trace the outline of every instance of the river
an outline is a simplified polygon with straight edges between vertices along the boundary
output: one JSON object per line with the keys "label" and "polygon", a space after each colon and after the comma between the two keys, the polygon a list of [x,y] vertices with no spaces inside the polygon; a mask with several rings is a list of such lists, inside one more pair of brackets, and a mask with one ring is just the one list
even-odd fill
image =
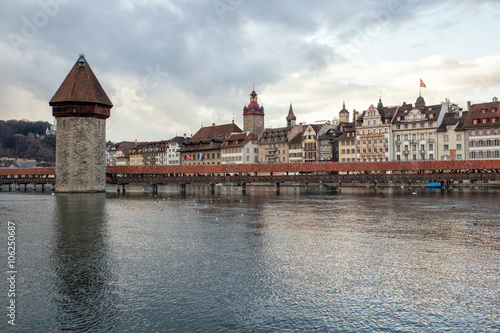
{"label": "river", "polygon": [[[4,278],[0,286],[1,315],[0,332],[378,332],[491,332],[500,330],[500,189],[456,189],[450,192],[421,190],[411,193],[401,189],[385,189],[343,188],[340,194],[317,189],[308,193],[296,188],[285,188],[279,193],[254,187],[244,195],[239,190],[219,189],[214,193],[195,188],[183,195],[175,188],[161,188],[157,197],[146,191],[129,191],[124,195],[111,192],[99,194],[68,194],[0,193],[0,265],[8,279],[8,221],[15,230],[15,296],[8,296],[11,281]],[[15,299],[15,326],[9,324],[9,303]]]}

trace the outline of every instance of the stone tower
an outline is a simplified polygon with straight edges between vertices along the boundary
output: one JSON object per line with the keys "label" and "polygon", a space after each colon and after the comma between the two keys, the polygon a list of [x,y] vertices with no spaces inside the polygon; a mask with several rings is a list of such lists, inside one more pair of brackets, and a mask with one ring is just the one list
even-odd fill
{"label": "stone tower", "polygon": [[258,103],[257,95],[254,89],[250,95],[250,105],[243,107],[243,130],[246,132],[251,132],[259,136],[264,130],[264,106],[260,107]]}
{"label": "stone tower", "polygon": [[105,148],[106,138],[106,120],[110,115],[110,110],[113,105],[83,55],[81,55],[49,103],[52,109],[58,125],[56,147],[56,192],[105,192],[106,176]]}
{"label": "stone tower", "polygon": [[289,112],[286,118],[287,124],[288,127],[293,126],[295,126],[296,122],[296,118],[293,112],[292,104],[290,101],[290,105]]}
{"label": "stone tower", "polygon": [[345,102],[343,102],[343,108],[339,113],[339,122],[341,123],[345,122],[345,123],[349,122],[349,112],[345,107]]}

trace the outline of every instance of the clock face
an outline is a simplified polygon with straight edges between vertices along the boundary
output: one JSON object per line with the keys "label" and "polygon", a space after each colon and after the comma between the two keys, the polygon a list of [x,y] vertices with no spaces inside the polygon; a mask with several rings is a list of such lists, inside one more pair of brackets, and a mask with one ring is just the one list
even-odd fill
{"label": "clock face", "polygon": [[370,111],[374,111],[374,108],[372,107],[370,107]]}
{"label": "clock face", "polygon": [[255,122],[257,126],[261,126],[262,124],[262,119],[261,117],[257,117],[255,120]]}

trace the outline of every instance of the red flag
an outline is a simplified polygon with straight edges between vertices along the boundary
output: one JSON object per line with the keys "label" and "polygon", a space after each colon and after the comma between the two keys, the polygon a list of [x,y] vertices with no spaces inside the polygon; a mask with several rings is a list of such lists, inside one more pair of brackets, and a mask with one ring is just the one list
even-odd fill
{"label": "red flag", "polygon": [[426,88],[426,86],[422,80],[421,78],[420,81],[420,87],[422,87]]}
{"label": "red flag", "polygon": [[191,159],[190,155],[186,155],[186,160],[191,160]]}

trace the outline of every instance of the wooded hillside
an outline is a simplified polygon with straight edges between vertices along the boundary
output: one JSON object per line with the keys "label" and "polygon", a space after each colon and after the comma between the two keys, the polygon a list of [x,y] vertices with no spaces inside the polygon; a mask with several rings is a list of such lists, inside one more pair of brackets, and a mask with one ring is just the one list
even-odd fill
{"label": "wooded hillside", "polygon": [[[41,121],[34,122],[23,120],[10,120],[4,121],[0,120],[0,157],[25,158],[34,159],[38,162],[55,163],[55,147],[56,138],[52,135],[45,136],[46,129],[50,127],[50,123]],[[46,138],[40,138],[44,136]]]}

